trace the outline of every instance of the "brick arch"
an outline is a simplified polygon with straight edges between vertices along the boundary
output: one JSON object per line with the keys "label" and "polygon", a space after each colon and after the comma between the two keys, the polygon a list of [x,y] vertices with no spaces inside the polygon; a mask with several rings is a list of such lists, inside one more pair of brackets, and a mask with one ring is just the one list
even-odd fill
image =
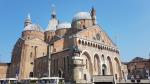
{"label": "brick arch", "polygon": [[80,56],[83,57],[83,63],[85,64],[84,68],[88,70],[87,71],[91,74],[93,74],[93,66],[90,54],[86,51],[83,51]]}

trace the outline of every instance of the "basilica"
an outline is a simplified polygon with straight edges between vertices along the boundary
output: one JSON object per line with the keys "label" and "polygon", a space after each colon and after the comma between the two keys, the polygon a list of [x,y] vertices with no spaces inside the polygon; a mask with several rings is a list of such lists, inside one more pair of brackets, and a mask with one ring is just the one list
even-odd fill
{"label": "basilica", "polygon": [[7,64],[0,64],[0,67],[5,67],[3,70],[4,73],[0,73],[0,77],[17,78],[20,80],[25,78],[34,77],[38,78],[45,77],[61,77],[65,79],[65,81],[71,84],[77,84],[85,83],[100,82],[105,80],[109,81],[118,80],[122,79],[121,63],[120,59],[119,50],[117,46],[111,39],[108,35],[101,27],[97,22],[96,15],[96,11],[94,7],[93,7],[88,11],[90,12],[79,12],[74,15],[72,19],[71,23],[67,22],[61,22],[57,16],[55,9],[56,8],[52,8],[51,15],[51,19],[50,19],[47,27],[46,30],[42,30],[40,26],[40,25],[32,23],[32,21],[29,14],[24,21],[24,30],[22,31],[22,35],[18,39],[12,51],[12,56],[11,63]]}

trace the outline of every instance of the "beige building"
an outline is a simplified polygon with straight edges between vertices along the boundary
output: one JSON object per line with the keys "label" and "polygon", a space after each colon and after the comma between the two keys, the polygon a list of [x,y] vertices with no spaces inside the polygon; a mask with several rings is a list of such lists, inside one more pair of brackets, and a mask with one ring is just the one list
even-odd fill
{"label": "beige building", "polygon": [[72,23],[65,22],[61,23],[59,23],[55,10],[52,11],[51,18],[47,27],[46,31],[41,30],[40,26],[36,24],[33,24],[29,15],[28,16],[25,20],[24,27],[24,31],[22,32],[22,36],[19,38],[14,47],[12,54],[12,58],[11,63],[9,67],[8,74],[9,72],[8,77],[16,77],[16,76],[20,79],[22,79],[32,77],[38,77],[53,76],[57,76],[65,78],[65,81],[73,83],[88,83],[97,82],[101,80],[96,80],[97,77],[101,77],[101,78],[109,76],[111,76],[117,80],[122,79],[121,65],[119,51],[118,47],[114,44],[105,31],[97,24],[96,17],[96,11],[93,7],[90,12],[78,12],[73,18]]}

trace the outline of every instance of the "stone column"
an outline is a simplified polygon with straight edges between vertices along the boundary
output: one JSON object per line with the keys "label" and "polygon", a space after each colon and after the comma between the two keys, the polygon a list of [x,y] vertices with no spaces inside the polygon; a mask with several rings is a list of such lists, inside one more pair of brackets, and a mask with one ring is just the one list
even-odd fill
{"label": "stone column", "polygon": [[85,82],[84,81],[82,74],[83,70],[83,65],[84,67],[83,63],[83,59],[82,58],[78,56],[74,56],[73,58],[72,56],[73,64],[73,84],[77,84]]}

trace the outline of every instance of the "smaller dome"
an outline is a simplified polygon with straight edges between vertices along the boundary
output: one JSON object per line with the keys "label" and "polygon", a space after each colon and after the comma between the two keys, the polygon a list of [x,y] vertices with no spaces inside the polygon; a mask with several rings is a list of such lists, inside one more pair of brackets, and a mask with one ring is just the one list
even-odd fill
{"label": "smaller dome", "polygon": [[73,18],[73,21],[84,19],[92,19],[90,13],[88,12],[81,12],[77,13]]}
{"label": "smaller dome", "polygon": [[71,28],[71,23],[66,22],[62,22],[64,23],[61,23],[57,25],[57,29],[67,28]]}
{"label": "smaller dome", "polygon": [[40,26],[36,24],[31,24],[27,26],[24,28],[24,31],[29,30],[42,31]]}

